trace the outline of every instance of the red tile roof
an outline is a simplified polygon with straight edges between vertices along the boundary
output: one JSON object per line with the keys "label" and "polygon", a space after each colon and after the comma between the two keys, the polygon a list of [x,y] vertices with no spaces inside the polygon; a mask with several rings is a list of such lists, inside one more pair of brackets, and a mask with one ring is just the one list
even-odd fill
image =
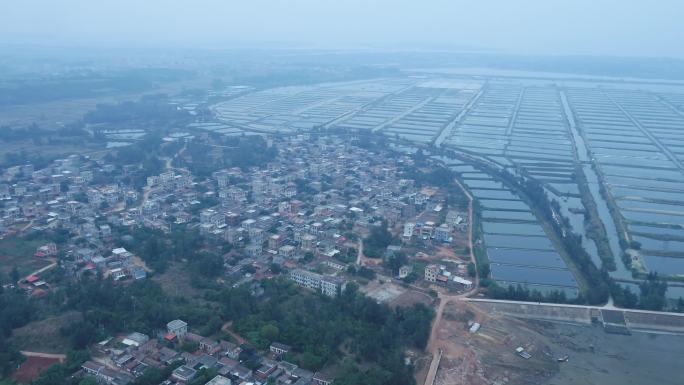
{"label": "red tile roof", "polygon": [[32,283],[39,280],[39,277],[35,275],[29,275],[26,279],[27,282]]}

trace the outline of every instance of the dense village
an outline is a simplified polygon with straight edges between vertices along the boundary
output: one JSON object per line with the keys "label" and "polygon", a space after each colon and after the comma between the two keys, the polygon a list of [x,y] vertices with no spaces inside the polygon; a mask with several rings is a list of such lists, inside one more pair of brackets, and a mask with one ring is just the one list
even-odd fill
{"label": "dense village", "polygon": [[[79,154],[60,159],[41,169],[29,164],[6,169],[0,186],[2,237],[10,238],[28,234],[48,234],[46,242],[25,258],[44,259],[46,267],[10,282],[6,287],[18,287],[34,298],[42,296],[58,288],[50,279],[50,269],[56,265],[72,281],[85,276],[106,278],[120,285],[155,278],[155,256],[139,245],[141,230],[170,234],[179,229],[198,234],[203,249],[221,261],[222,273],[211,275],[217,282],[233,287],[248,287],[258,297],[262,280],[282,276],[309,290],[331,297],[339,296],[351,282],[376,301],[400,306],[418,302],[431,303],[437,291],[464,292],[471,289],[474,268],[469,257],[467,200],[459,188],[431,174],[435,166],[426,167],[426,159],[381,147],[366,149],[353,138],[300,136],[260,139],[274,157],[263,165],[212,170],[204,176],[194,175],[187,142],[212,141],[201,135],[196,138],[170,139],[160,145],[183,147],[174,158],[166,158],[158,173],[146,176],[140,184],[141,165],[106,157],[97,159]],[[143,375],[146,368],[173,369],[163,384],[202,383],[195,377],[211,368],[216,375],[208,384],[331,384],[332,373],[309,371],[287,361],[288,345],[272,342],[268,351],[257,351],[246,341],[223,341],[189,332],[187,323],[176,319],[152,336],[131,329],[129,334],[112,337],[91,347],[95,360],[86,361],[76,376],[93,376],[101,383],[124,385]]]}

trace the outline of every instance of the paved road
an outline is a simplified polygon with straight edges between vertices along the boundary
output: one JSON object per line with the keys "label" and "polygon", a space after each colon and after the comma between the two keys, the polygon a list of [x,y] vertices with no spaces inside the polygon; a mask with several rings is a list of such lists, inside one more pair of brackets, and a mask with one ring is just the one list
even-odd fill
{"label": "paved road", "polygon": [[658,311],[653,311],[637,309],[633,309],[619,308],[615,307],[611,301],[604,305],[598,306],[585,305],[563,304],[536,302],[530,302],[507,300],[501,300],[477,298],[459,298],[463,300],[470,302],[498,303],[522,305],[528,305],[552,307],[571,308],[575,308],[591,310],[592,309],[617,310],[634,313],[661,315],[675,316],[684,318],[684,313],[678,313]]}

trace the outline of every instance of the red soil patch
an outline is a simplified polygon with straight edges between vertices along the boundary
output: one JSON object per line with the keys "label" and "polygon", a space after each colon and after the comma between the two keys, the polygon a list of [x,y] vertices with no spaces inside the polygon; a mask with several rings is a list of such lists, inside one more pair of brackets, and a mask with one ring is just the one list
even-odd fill
{"label": "red soil patch", "polygon": [[54,364],[58,363],[62,360],[56,358],[36,357],[32,356],[26,358],[17,371],[12,375],[13,380],[19,383],[27,384],[38,377],[46,369]]}

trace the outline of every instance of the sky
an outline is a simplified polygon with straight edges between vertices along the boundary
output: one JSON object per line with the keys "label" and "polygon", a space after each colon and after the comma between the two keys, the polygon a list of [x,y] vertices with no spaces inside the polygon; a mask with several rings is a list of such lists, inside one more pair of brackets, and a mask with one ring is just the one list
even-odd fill
{"label": "sky", "polygon": [[0,43],[10,43],[64,46],[165,46],[215,48],[242,46],[274,46],[311,48],[430,49],[475,49],[527,55],[575,55],[684,58],[684,0],[413,0],[91,0],[1,0],[0,5]]}

